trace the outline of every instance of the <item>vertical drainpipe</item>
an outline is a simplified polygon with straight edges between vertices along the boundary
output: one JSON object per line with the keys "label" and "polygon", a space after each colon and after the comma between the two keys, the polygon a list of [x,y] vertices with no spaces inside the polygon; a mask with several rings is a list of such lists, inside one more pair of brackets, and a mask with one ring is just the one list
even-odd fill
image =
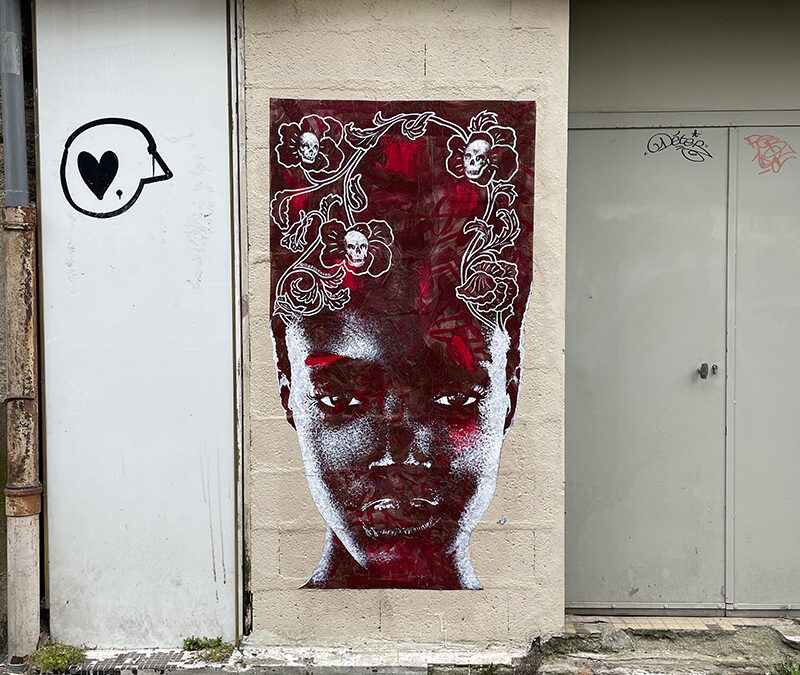
{"label": "vertical drainpipe", "polygon": [[6,203],[1,216],[5,246],[5,267],[7,329],[7,378],[6,397],[8,452],[8,481],[4,491],[7,524],[8,626],[8,657],[13,664],[36,649],[40,627],[40,555],[39,526],[42,488],[39,477],[39,419],[38,415],[37,328],[35,224],[35,210],[29,206],[22,51],[20,0],[0,0],[0,82],[2,102]]}

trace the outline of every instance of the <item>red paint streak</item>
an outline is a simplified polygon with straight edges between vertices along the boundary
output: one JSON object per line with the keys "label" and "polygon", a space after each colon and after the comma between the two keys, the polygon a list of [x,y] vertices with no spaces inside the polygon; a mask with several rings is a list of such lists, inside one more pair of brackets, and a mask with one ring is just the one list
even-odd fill
{"label": "red paint streak", "polygon": [[311,356],[307,357],[305,361],[305,365],[311,367],[326,366],[342,358],[342,356],[335,354],[325,354],[327,355]]}
{"label": "red paint streak", "polygon": [[469,370],[474,370],[474,359],[471,352],[462,338],[455,334],[449,342],[453,349],[448,351],[455,362]]}
{"label": "red paint streak", "polygon": [[420,306],[424,306],[431,298],[431,294],[433,283],[430,275],[420,275],[419,279],[420,299]]}
{"label": "red paint streak", "polygon": [[388,172],[399,173],[409,176],[413,176],[417,157],[417,146],[414,142],[394,139],[383,137],[382,142],[383,149],[386,159],[384,166],[376,162],[376,166]]}
{"label": "red paint streak", "polygon": [[307,208],[307,204],[309,197],[309,193],[302,193],[297,195],[293,199],[293,207],[298,210],[303,210]]}
{"label": "red paint streak", "polygon": [[[474,326],[469,318],[457,314],[452,316],[441,316],[429,330],[429,335],[435,340],[445,343],[445,349],[453,362],[474,371],[474,362],[488,359],[489,355],[478,327]],[[459,361],[462,353],[469,353],[469,358],[465,361]],[[457,338],[460,347],[455,347],[454,343]]]}
{"label": "red paint streak", "polygon": [[471,213],[479,210],[481,195],[477,187],[470,183],[464,181],[456,184],[455,189],[455,196],[453,200],[458,206],[461,213]]}
{"label": "red paint streak", "polygon": [[343,288],[349,288],[352,294],[358,286],[359,278],[353,274],[351,270],[347,267],[345,276],[341,284]]}

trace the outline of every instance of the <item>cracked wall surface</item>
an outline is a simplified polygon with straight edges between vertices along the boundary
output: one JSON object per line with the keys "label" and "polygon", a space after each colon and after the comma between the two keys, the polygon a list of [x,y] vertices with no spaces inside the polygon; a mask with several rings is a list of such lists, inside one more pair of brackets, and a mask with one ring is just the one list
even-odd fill
{"label": "cracked wall surface", "polygon": [[[481,0],[391,2],[386,0],[329,2],[245,0],[244,5],[243,56],[245,65],[246,197],[245,307],[246,509],[253,604],[253,642],[257,644],[371,646],[383,650],[407,644],[433,646],[502,644],[523,651],[534,636],[559,631],[563,623],[563,412],[564,264],[568,31],[567,0],[533,2]],[[307,488],[296,435],[287,423],[280,403],[269,328],[269,97],[333,99],[416,100],[496,99],[536,100],[537,106],[533,289],[526,318],[524,370],[517,419],[504,445],[495,498],[472,537],[471,552],[484,591],[362,590],[297,590],[319,559],[325,529]]]}

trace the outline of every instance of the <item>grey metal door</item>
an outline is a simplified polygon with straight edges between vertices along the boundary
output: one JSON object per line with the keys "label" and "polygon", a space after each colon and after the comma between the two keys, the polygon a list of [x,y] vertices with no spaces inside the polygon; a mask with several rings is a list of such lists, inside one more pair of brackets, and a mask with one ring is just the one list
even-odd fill
{"label": "grey metal door", "polygon": [[734,296],[730,338],[732,372],[729,381],[729,440],[732,459],[729,480],[729,608],[743,612],[755,609],[800,610],[800,415],[797,410],[800,397],[800,157],[800,131],[797,127],[751,128],[732,129],[731,185],[735,187],[736,198],[732,215],[735,223]]}
{"label": "grey metal door", "polygon": [[[703,139],[708,156],[699,157],[665,142],[657,130],[627,129],[570,132],[567,247],[566,514],[566,598],[568,607],[636,609],[671,608],[722,610],[725,606],[725,411],[726,260],[728,129],[685,130],[684,147]],[[704,362],[709,365],[706,378],[697,371]]]}

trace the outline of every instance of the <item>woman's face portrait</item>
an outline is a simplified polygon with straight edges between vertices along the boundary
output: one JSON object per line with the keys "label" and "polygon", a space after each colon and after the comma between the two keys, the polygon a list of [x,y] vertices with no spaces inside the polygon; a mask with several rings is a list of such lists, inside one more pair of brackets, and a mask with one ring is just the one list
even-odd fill
{"label": "woman's face portrait", "polygon": [[[310,576],[306,588],[406,588],[481,589],[469,556],[469,538],[494,496],[503,439],[513,420],[519,387],[521,327],[530,281],[530,268],[531,246],[532,175],[513,181],[520,168],[516,132],[482,104],[402,104],[272,101],[273,168],[271,194],[273,258],[272,321],[281,398],[290,424],[296,429],[309,490],[328,528],[319,564]],[[533,104],[503,104],[529,123],[533,134]],[[313,163],[306,146],[315,137]]]}
{"label": "woman's face portrait", "polygon": [[[389,586],[415,586],[435,578],[438,588],[478,588],[479,584],[468,566],[467,539],[494,495],[502,441],[515,404],[516,388],[507,386],[506,367],[507,338],[500,332],[471,326],[475,351],[448,353],[443,342],[434,340],[414,315],[389,318],[345,310],[324,328],[313,318],[287,328],[286,345],[292,374],[288,402],[301,447],[306,476],[318,508],[341,544],[362,568],[372,570],[377,584]],[[358,568],[349,575],[358,584]]]}

